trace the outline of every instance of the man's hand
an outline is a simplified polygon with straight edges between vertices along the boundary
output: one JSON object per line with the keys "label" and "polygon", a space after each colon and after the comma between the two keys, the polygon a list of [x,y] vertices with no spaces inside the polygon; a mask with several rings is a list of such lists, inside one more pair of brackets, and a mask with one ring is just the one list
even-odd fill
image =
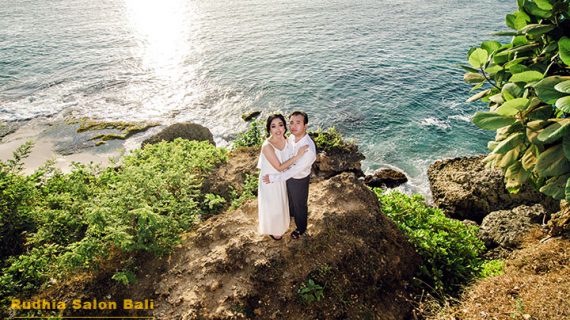
{"label": "man's hand", "polygon": [[270,182],[269,175],[267,174],[263,176],[262,179],[264,183],[269,184]]}

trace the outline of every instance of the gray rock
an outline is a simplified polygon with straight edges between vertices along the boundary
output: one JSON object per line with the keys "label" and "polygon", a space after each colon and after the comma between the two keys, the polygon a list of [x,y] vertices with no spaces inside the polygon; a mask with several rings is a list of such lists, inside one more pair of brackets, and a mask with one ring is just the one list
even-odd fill
{"label": "gray rock", "polygon": [[546,209],[540,204],[536,204],[532,206],[523,205],[510,210],[502,210],[491,212],[484,218],[479,230],[478,236],[485,244],[489,248],[501,247],[507,249],[513,249],[518,247],[521,243],[525,235],[534,227],[539,226],[543,218],[547,213]]}
{"label": "gray rock", "polygon": [[0,143],[4,137],[12,133],[13,133],[24,124],[24,121],[15,121],[11,122],[0,122]]}
{"label": "gray rock", "polygon": [[450,216],[461,220],[468,219],[480,222],[491,211],[510,209],[524,204],[529,205],[540,203],[544,205],[548,212],[555,212],[559,210],[558,202],[533,189],[529,184],[524,185],[519,193],[511,194],[506,190],[503,173],[498,170],[492,170],[486,169],[482,160],[485,156],[475,156],[436,161],[428,168],[428,173],[434,204],[445,211]]}
{"label": "gray rock", "polygon": [[408,181],[407,177],[403,172],[396,170],[388,168],[384,168],[376,171],[371,175],[367,175],[364,180],[367,185],[371,187],[377,187],[394,188]]}
{"label": "gray rock", "polygon": [[334,152],[326,153],[328,152],[318,152],[316,160],[313,166],[313,174],[318,177],[327,178],[337,175],[343,172],[353,172],[358,177],[365,176],[361,168],[361,161],[365,159],[364,155],[355,148],[354,149],[348,150],[338,150]]}
{"label": "gray rock", "polygon": [[149,144],[154,144],[163,141],[172,141],[177,138],[183,138],[188,140],[205,141],[209,141],[213,145],[215,145],[214,139],[212,134],[209,129],[201,125],[193,123],[188,122],[186,123],[177,123],[169,126],[160,132],[150,137],[142,142],[142,146]]}
{"label": "gray rock", "polygon": [[252,112],[243,114],[242,117],[243,120],[247,122],[248,122],[254,119],[255,118],[259,117],[261,114],[261,112],[259,111],[254,111]]}

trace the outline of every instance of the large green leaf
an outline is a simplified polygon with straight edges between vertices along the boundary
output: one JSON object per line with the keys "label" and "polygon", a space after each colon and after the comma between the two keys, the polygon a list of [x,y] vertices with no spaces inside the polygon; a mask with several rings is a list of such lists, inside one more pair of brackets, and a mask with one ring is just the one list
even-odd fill
{"label": "large green leaf", "polygon": [[543,143],[539,140],[538,139],[538,135],[542,132],[544,127],[545,127],[552,123],[550,121],[538,120],[534,120],[536,121],[531,121],[526,124],[527,129],[526,130],[527,140],[529,140],[532,144],[536,145],[540,145]]}
{"label": "large green leaf", "polygon": [[485,72],[489,74],[495,74],[503,70],[503,67],[499,65],[493,65],[486,68],[485,67]]}
{"label": "large green leaf", "polygon": [[489,55],[501,47],[501,43],[500,43],[496,41],[485,41],[481,44],[481,48],[485,49]]}
{"label": "large green leaf", "polygon": [[528,12],[532,15],[543,18],[549,18],[553,15],[550,11],[544,10],[538,7],[534,2],[526,1],[524,5],[525,10]]}
{"label": "large green leaf", "polygon": [[515,12],[515,13],[507,15],[505,21],[507,26],[513,29],[518,30],[522,29],[523,28],[527,25],[527,22],[531,21],[530,17],[523,11],[519,10]]}
{"label": "large green leaf", "polygon": [[504,68],[508,69],[515,65],[519,64],[519,63],[528,59],[528,57],[522,57],[510,61],[504,65]]}
{"label": "large green leaf", "polygon": [[503,86],[501,92],[503,96],[504,100],[508,101],[517,98],[523,93],[524,89],[520,87],[514,83],[508,83]]}
{"label": "large green leaf", "polygon": [[542,80],[543,78],[543,74],[537,71],[528,71],[524,72],[518,73],[512,76],[509,80],[511,82],[522,82],[527,83]]}
{"label": "large green leaf", "polygon": [[486,130],[495,130],[512,124],[517,120],[513,117],[503,116],[493,112],[476,112],[472,120],[473,123],[480,128]]}
{"label": "large green leaf", "polygon": [[560,57],[563,62],[568,66],[570,66],[570,38],[566,37],[562,37],[558,42],[559,52]]}
{"label": "large green leaf", "polygon": [[533,85],[536,93],[540,100],[546,103],[551,104],[555,104],[556,100],[566,95],[555,89],[555,86],[560,83],[570,79],[570,77],[552,76],[551,77],[547,77]]}
{"label": "large green leaf", "polygon": [[511,134],[509,137],[502,141],[493,149],[493,153],[498,154],[504,154],[513,149],[519,145],[524,142],[524,134],[522,133],[514,133],[516,134]]}
{"label": "large green leaf", "polygon": [[515,14],[507,14],[505,18],[505,22],[508,27],[515,30],[519,30],[515,27],[515,21],[517,17]]}
{"label": "large green leaf", "polygon": [[569,121],[560,122],[556,122],[550,125],[543,130],[538,136],[539,140],[546,144],[552,143],[561,138],[565,135],[568,130],[570,123],[570,119],[563,119]]}
{"label": "large green leaf", "polygon": [[555,198],[553,199],[561,200],[565,198],[565,190],[567,182],[569,175],[564,175],[562,176],[556,176],[549,179],[546,182],[540,189],[539,191],[549,196]]}
{"label": "large green leaf", "polygon": [[570,113],[570,96],[564,96],[566,97],[559,98],[556,102],[556,104],[555,104],[557,108],[565,112],[566,113]]}
{"label": "large green leaf", "polygon": [[526,151],[522,158],[521,159],[521,163],[522,167],[526,170],[532,170],[537,161],[536,152],[535,154],[536,147],[531,145]]}
{"label": "large green leaf", "polygon": [[479,68],[485,64],[487,60],[488,56],[488,54],[486,50],[485,49],[477,48],[470,54],[469,58],[469,62],[471,66],[475,68]]}
{"label": "large green leaf", "polygon": [[529,101],[528,99],[524,98],[515,98],[517,99],[510,100],[502,104],[496,111],[498,114],[506,116],[512,116],[516,114],[520,111],[524,110],[527,105]]}
{"label": "large green leaf", "polygon": [[529,43],[529,41],[525,35],[520,35],[513,38],[511,42],[512,46],[509,48],[505,48],[506,51],[509,52],[511,48],[517,47],[525,45]]}
{"label": "large green leaf", "polygon": [[565,82],[561,82],[555,85],[554,88],[558,91],[564,93],[570,93],[570,81],[563,81]]}
{"label": "large green leaf", "polygon": [[525,72],[530,70],[527,66],[518,64],[512,66],[508,69],[510,73],[514,75],[515,74]]}
{"label": "large green leaf", "polygon": [[505,51],[505,53],[518,53],[520,54],[524,52],[531,51],[535,48],[539,46],[540,44],[536,42],[531,42],[533,43],[530,43],[522,45],[514,45],[513,48],[510,49]]}
{"label": "large green leaf", "polygon": [[553,25],[551,25],[531,24],[524,27],[521,31],[522,32],[526,34],[533,35],[541,35],[551,31],[555,29],[557,27]]}
{"label": "large green leaf", "polygon": [[497,166],[502,168],[505,169],[517,161],[518,157],[520,154],[520,145],[519,145],[505,153],[506,154],[497,154],[498,156],[496,163]]}
{"label": "large green leaf", "polygon": [[549,11],[553,9],[553,7],[551,3],[547,0],[534,0],[534,1],[539,8],[543,10]]}
{"label": "large green leaf", "polygon": [[540,155],[537,162],[535,168],[538,174],[543,177],[554,176],[561,175],[570,171],[570,163],[564,154],[563,149],[561,143],[551,147],[542,153]]}
{"label": "large green leaf", "polygon": [[511,193],[518,193],[523,185],[529,177],[529,173],[524,169],[519,161],[517,161],[510,165],[505,172],[505,181],[507,190]]}

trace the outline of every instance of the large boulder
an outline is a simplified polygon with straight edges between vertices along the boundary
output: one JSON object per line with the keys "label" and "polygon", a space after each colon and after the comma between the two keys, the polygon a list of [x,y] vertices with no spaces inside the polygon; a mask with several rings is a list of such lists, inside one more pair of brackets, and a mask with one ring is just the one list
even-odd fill
{"label": "large boulder", "polygon": [[365,157],[358,149],[355,144],[348,149],[336,149],[331,151],[317,150],[317,155],[315,163],[313,165],[313,174],[318,177],[327,178],[337,175],[343,172],[353,172],[359,177],[365,176],[361,168],[361,161],[365,159]]}
{"label": "large boulder", "polygon": [[483,241],[488,248],[494,248],[498,246],[507,249],[513,249],[519,247],[525,237],[531,229],[539,227],[541,222],[547,213],[545,208],[540,204],[536,204],[532,206],[523,205],[510,210],[500,210],[489,213],[483,220],[478,233],[478,237]]}
{"label": "large boulder", "polygon": [[163,141],[172,141],[177,138],[183,138],[188,140],[205,141],[209,141],[213,145],[215,145],[214,139],[212,134],[209,129],[201,125],[189,122],[184,123],[177,123],[169,126],[164,129],[160,132],[148,138],[142,142],[142,146],[149,144],[154,144]]}
{"label": "large boulder", "polygon": [[532,205],[538,203],[542,203],[549,213],[558,211],[558,202],[533,189],[527,182],[518,194],[510,194],[505,187],[503,172],[493,169],[486,169],[482,160],[485,156],[475,156],[473,157],[464,157],[445,160],[439,160],[429,166],[428,173],[434,204],[445,211],[453,218],[474,220],[480,223],[489,212],[499,210],[510,209],[522,205]]}
{"label": "large boulder", "polygon": [[403,172],[393,169],[388,168],[384,168],[375,171],[372,175],[367,175],[364,180],[365,184],[371,187],[394,188],[408,181],[407,177]]}
{"label": "large boulder", "polygon": [[[283,240],[276,241],[257,233],[257,200],[251,200],[238,209],[211,218],[189,236],[178,252],[174,254],[166,272],[151,285],[156,291],[154,316],[160,319],[288,319],[407,319],[412,306],[405,301],[404,289],[418,269],[420,260],[412,247],[394,224],[380,212],[377,197],[351,173],[344,173],[327,180],[315,181],[310,185],[308,234],[299,240],[293,240],[286,235]],[[319,301],[308,304],[299,289],[308,287],[306,295],[322,292]],[[314,280],[315,285],[305,286]]]}

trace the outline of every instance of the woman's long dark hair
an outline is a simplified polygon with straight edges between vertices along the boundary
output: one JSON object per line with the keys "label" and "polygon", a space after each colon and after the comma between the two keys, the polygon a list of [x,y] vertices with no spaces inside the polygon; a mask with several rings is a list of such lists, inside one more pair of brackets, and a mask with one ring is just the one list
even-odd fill
{"label": "woman's long dark hair", "polygon": [[285,130],[284,134],[287,133],[287,127],[285,117],[281,114],[273,114],[268,117],[266,124],[266,137],[269,137],[270,135],[271,122],[275,119],[277,118],[281,120],[283,123]]}

